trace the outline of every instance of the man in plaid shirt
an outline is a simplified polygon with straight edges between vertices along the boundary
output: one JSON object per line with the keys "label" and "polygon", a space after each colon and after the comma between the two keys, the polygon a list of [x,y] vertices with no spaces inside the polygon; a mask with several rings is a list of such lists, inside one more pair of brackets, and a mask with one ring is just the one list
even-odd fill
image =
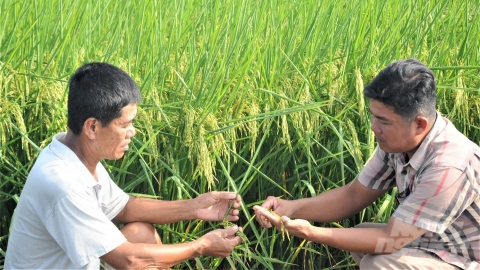
{"label": "man in plaid shirt", "polygon": [[[281,229],[281,222],[265,209],[271,209],[281,216],[283,223],[289,234],[352,252],[353,258],[362,269],[480,269],[480,148],[457,130],[449,120],[441,116],[436,110],[436,86],[433,72],[416,59],[409,59],[394,62],[381,71],[364,90],[364,95],[370,100],[371,126],[378,143],[377,150],[355,180],[349,184],[323,193],[315,197],[288,201],[271,196],[260,206],[254,206],[257,220],[263,227],[270,228],[272,224]],[[353,228],[326,228],[313,226],[309,221],[330,222],[345,219],[357,213],[381,197],[394,186],[398,189],[397,197],[399,204],[392,216],[386,224],[363,223]]]}

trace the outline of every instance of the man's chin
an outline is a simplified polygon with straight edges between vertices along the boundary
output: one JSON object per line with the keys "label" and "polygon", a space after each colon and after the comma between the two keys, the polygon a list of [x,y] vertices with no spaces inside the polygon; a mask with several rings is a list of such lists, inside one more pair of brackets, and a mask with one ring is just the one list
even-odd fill
{"label": "man's chin", "polygon": [[401,151],[393,149],[386,147],[382,147],[379,143],[379,148],[385,152],[385,153],[390,154],[401,153],[404,151]]}
{"label": "man's chin", "polygon": [[122,154],[118,154],[114,157],[103,158],[106,160],[117,160],[121,159],[124,155],[124,153],[120,153]]}
{"label": "man's chin", "polygon": [[393,153],[392,150],[393,149],[391,149],[386,145],[382,142],[380,142],[377,140],[378,145],[381,150],[382,150],[386,153]]}

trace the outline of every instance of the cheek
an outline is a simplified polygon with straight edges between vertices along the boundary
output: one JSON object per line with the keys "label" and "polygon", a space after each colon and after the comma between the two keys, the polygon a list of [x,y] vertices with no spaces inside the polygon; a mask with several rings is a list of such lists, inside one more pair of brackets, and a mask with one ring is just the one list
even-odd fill
{"label": "cheek", "polygon": [[122,132],[118,131],[114,132],[113,131],[110,135],[110,140],[113,141],[118,141],[121,137],[122,139],[122,134],[123,136]]}
{"label": "cheek", "polygon": [[124,141],[126,137],[126,133],[124,132],[118,132],[114,134],[112,134],[111,140],[112,144],[119,145],[121,145]]}
{"label": "cheek", "polygon": [[390,127],[385,127],[387,128],[384,128],[382,133],[385,139],[387,140],[391,143],[400,143],[402,139],[403,137],[404,139],[405,134],[394,128]]}
{"label": "cheek", "polygon": [[395,129],[390,132],[390,137],[392,140],[392,142],[398,145],[404,145],[409,144],[410,140],[411,142],[412,135],[410,132],[404,129]]}

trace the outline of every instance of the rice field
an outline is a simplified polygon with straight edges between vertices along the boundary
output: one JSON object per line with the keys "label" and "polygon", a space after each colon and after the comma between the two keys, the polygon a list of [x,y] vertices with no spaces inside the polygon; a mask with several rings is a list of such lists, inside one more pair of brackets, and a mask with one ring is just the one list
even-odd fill
{"label": "rice field", "polygon": [[[103,162],[117,184],[129,194],[168,200],[187,199],[210,190],[228,190],[242,194],[243,202],[240,224],[250,242],[240,246],[227,259],[200,257],[178,265],[173,269],[357,269],[348,253],[327,246],[295,238],[283,239],[280,231],[263,229],[254,221],[252,206],[261,203],[268,194],[290,199],[313,196],[352,181],[375,148],[374,137],[369,128],[368,101],[363,99],[362,88],[386,65],[398,59],[417,58],[435,71],[438,87],[437,108],[474,142],[480,142],[480,73],[480,1],[426,0],[361,1],[257,0],[167,0],[161,1],[95,0],[74,1],[54,0],[2,0],[0,4],[0,269],[6,252],[10,222],[27,175],[40,151],[57,132],[66,130],[66,99],[68,77],[83,63],[94,61],[109,62],[127,71],[140,86],[143,97],[136,123],[137,133],[130,150],[121,160]],[[177,243],[192,240],[222,224],[195,220],[156,226],[164,243]],[[349,227],[365,221],[385,222],[395,208],[393,192],[350,219],[317,226]]]}

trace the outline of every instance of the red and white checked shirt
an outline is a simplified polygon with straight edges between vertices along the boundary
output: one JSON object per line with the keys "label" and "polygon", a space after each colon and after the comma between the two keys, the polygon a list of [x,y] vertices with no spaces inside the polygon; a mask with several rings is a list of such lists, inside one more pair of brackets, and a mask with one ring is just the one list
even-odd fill
{"label": "red and white checked shirt", "polygon": [[358,176],[359,181],[368,188],[385,190],[396,186],[398,190],[397,197],[399,204],[392,216],[402,221],[425,229],[429,231],[405,247],[418,248],[433,252],[446,262],[464,269],[480,269],[480,148],[458,131],[450,121],[437,113],[437,120],[433,127],[410,160],[406,162],[404,153],[388,154],[378,148],[370,160]]}

